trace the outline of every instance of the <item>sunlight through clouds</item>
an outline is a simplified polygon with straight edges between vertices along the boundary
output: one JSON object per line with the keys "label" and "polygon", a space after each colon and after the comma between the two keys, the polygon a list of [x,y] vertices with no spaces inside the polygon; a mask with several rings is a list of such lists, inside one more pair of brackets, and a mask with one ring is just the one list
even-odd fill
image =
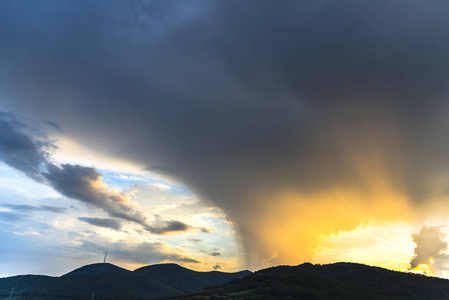
{"label": "sunlight through clouds", "polygon": [[[117,2],[99,1],[0,1],[0,193],[0,235],[11,242],[0,245],[9,274],[24,269],[31,259],[56,275],[57,267],[50,267],[44,255],[56,257],[66,266],[94,260],[107,246],[118,261],[129,264],[174,261],[200,269],[235,270],[244,266],[253,270],[280,264],[296,265],[305,262],[334,262],[340,260],[364,262],[394,269],[428,268],[431,273],[446,272],[446,229],[449,212],[449,118],[449,42],[449,2],[391,1],[228,1],[132,1]],[[425,228],[441,228],[436,240],[426,238]]]}

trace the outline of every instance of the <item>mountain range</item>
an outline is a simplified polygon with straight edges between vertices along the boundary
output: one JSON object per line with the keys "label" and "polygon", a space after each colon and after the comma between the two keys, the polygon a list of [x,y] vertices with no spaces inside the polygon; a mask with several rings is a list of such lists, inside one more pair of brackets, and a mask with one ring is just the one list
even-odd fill
{"label": "mountain range", "polygon": [[219,299],[250,300],[282,300],[286,299],[343,300],[355,299],[366,300],[390,299],[413,300],[430,300],[449,299],[449,280],[440,278],[394,271],[355,263],[339,263],[324,265],[313,265],[308,263],[297,266],[280,266],[261,270],[240,279],[235,279],[220,286],[207,289],[197,293],[168,299],[197,300],[215,300]]}
{"label": "mountain range", "polygon": [[41,275],[23,275],[4,278],[0,278],[0,298],[8,298],[13,287],[15,299],[44,299],[48,300],[65,299],[110,299],[150,299],[184,294],[201,290],[206,287],[214,286],[251,274],[250,270],[233,273],[228,273],[215,271],[207,272],[199,272],[188,269],[175,264],[160,264],[143,267],[132,271],[107,263],[98,263],[81,267],[59,277],[53,277]]}
{"label": "mountain range", "polygon": [[366,300],[383,299],[401,299],[405,300],[424,299],[449,299],[449,280],[421,275],[400,272],[354,263],[338,263],[323,265],[314,265],[307,263],[296,266],[281,266],[260,270],[256,272],[244,271],[235,273],[211,272],[198,272],[173,264],[160,264],[143,267],[132,271],[107,263],[100,263],[83,266],[59,277],[54,277],[39,275],[23,275],[0,279],[0,300],[8,297],[14,285],[14,299],[19,300],[101,299],[105,300],[122,299],[148,299],[161,298],[165,299],[202,300],[232,299],[236,300],[253,299],[316,299],[362,299]]}

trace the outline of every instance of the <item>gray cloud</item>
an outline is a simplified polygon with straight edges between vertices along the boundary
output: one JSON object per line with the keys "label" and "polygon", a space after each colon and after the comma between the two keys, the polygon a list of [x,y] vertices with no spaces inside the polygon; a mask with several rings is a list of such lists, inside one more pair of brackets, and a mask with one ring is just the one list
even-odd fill
{"label": "gray cloud", "polygon": [[213,268],[214,270],[221,269],[221,266],[218,264],[214,265]]}
{"label": "gray cloud", "polygon": [[24,220],[25,218],[25,216],[24,215],[19,213],[9,212],[0,211],[0,220],[12,222]]}
{"label": "gray cloud", "polygon": [[185,231],[189,230],[189,226],[182,222],[178,221],[167,221],[163,220],[165,221],[156,221],[155,224],[145,226],[145,229],[152,233],[157,234],[163,234],[172,232],[176,232]]}
{"label": "gray cloud", "polygon": [[137,206],[130,203],[130,196],[127,194],[114,189],[110,189],[102,180],[102,175],[93,168],[76,165],[64,164],[60,167],[53,164],[47,164],[47,172],[42,173],[45,178],[51,185],[56,190],[62,194],[85,203],[91,205],[101,208],[111,216],[119,218],[142,225],[148,232],[155,234],[162,234],[185,231],[189,230],[189,226],[183,222],[172,220],[163,220],[158,217],[154,223],[149,222],[148,218]]}
{"label": "gray cloud", "polygon": [[112,217],[117,217],[146,226],[146,218],[141,211],[136,210],[129,204],[130,196],[125,193],[111,189],[102,181],[102,175],[96,171],[93,167],[86,167],[78,165],[63,164],[61,167],[53,164],[47,164],[47,172],[43,172],[43,175],[53,188],[62,194],[66,196],[103,209]]}
{"label": "gray cloud", "polygon": [[53,128],[57,128],[55,129],[61,130],[61,128],[57,123],[49,121],[46,121],[45,124],[52,126]]}
{"label": "gray cloud", "polygon": [[[449,176],[447,103],[447,83],[449,78],[448,1],[434,1],[430,4],[419,1],[320,1],[287,1],[274,4],[270,1],[215,1],[201,4],[195,1],[111,3],[99,1],[81,4],[52,2],[41,5],[10,1],[0,3],[0,33],[3,41],[0,47],[0,88],[4,106],[40,119],[52,120],[63,127],[66,134],[88,146],[148,166],[169,166],[177,171],[171,174],[202,197],[221,207],[238,228],[250,258],[257,250],[262,257],[269,258],[279,250],[271,239],[262,237],[260,223],[274,213],[270,205],[279,203],[285,194],[322,205],[328,198],[316,196],[325,191],[344,191],[357,196],[370,208],[385,190],[403,195],[412,207],[422,206],[431,199],[447,195],[448,186],[440,181]],[[366,216],[350,223],[343,220],[318,234],[354,229]],[[278,253],[278,263],[296,263],[285,258],[289,253]],[[36,168],[22,171],[39,176]],[[300,256],[307,260],[313,254],[312,250]],[[296,245],[303,245],[309,241],[298,239]],[[37,166],[40,160],[38,155],[32,166]],[[277,227],[289,222],[277,222]]]}
{"label": "gray cloud", "polygon": [[445,235],[441,230],[441,226],[423,226],[418,234],[412,234],[413,241],[416,243],[415,253],[410,262],[411,268],[414,269],[423,264],[427,265],[431,270],[434,275],[440,275],[440,272],[444,270],[449,270],[449,254],[447,254],[448,247],[448,243],[444,241]]}
{"label": "gray cloud", "polygon": [[221,253],[219,252],[214,252],[210,253],[210,256],[212,256],[216,257],[221,255]]}
{"label": "gray cloud", "polygon": [[116,220],[112,219],[102,218],[80,217],[79,217],[78,220],[88,223],[92,225],[101,227],[110,228],[116,230],[120,230],[122,226],[120,222]]}
{"label": "gray cloud", "polygon": [[39,204],[38,209],[55,213],[65,213],[67,209],[67,208],[58,207],[54,206],[44,205],[40,205]]}
{"label": "gray cloud", "polygon": [[201,232],[205,233],[209,233],[213,232],[209,229],[204,227],[201,227],[199,228]]}
{"label": "gray cloud", "polygon": [[11,209],[15,210],[26,211],[46,211],[54,213],[65,213],[67,209],[68,208],[56,207],[58,206],[42,205],[37,206],[27,205],[23,205],[7,203],[1,203],[0,206]]}
{"label": "gray cloud", "polygon": [[158,243],[147,243],[131,244],[123,241],[119,241],[112,243],[105,240],[102,244],[98,244],[95,242],[84,240],[82,245],[79,247],[81,250],[96,253],[100,253],[104,252],[105,246],[108,250],[108,255],[113,259],[122,261],[131,262],[142,264],[151,264],[164,262],[168,262],[168,261],[182,264],[185,263],[193,263],[195,264],[200,263],[199,261],[184,255],[175,251],[176,249],[168,248],[166,244],[157,242]]}
{"label": "gray cloud", "polygon": [[195,243],[199,243],[203,241],[199,239],[188,239],[188,241]]}
{"label": "gray cloud", "polygon": [[18,116],[14,113],[0,112],[0,159],[10,166],[22,172],[31,178],[37,181],[44,181],[40,173],[40,169],[47,160],[49,148],[53,148],[54,146],[43,133],[30,126],[26,123],[20,120]]}

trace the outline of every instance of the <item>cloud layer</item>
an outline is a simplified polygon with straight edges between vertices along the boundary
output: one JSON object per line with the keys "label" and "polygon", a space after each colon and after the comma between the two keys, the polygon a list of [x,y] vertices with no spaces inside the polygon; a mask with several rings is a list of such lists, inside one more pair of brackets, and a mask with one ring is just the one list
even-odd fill
{"label": "cloud layer", "polygon": [[[68,164],[57,165],[51,162],[51,154],[48,149],[53,149],[57,148],[49,138],[43,132],[28,122],[19,121],[19,116],[12,113],[0,112],[0,130],[2,134],[0,141],[0,159],[10,166],[20,171],[29,177],[39,182],[46,182],[62,195],[101,209],[111,217],[139,224],[147,231],[154,234],[162,234],[186,231],[190,229],[188,225],[176,220],[163,220],[158,216],[152,217],[156,220],[151,222],[151,216],[143,211],[131,198],[130,194],[111,188],[103,182],[101,174],[97,172],[95,168]],[[25,211],[48,211],[62,214],[66,209],[45,205],[37,206],[10,204],[2,204],[3,207]],[[81,217],[80,220],[96,226],[107,227],[118,230],[122,227],[118,220]],[[3,213],[7,216],[14,217],[10,214]]]}
{"label": "cloud layer", "polygon": [[136,243],[131,243],[128,241],[120,240],[113,243],[101,239],[99,240],[104,243],[100,244],[93,241],[87,240],[82,240],[82,244],[80,246],[67,250],[77,251],[81,250],[97,254],[103,252],[106,246],[108,250],[108,254],[113,256],[115,260],[126,262],[133,262],[141,265],[145,265],[163,262],[173,262],[181,264],[196,264],[200,263],[199,261],[186,255],[176,248],[170,247],[166,244],[158,242],[150,243],[146,242]]}
{"label": "cloud layer", "polygon": [[[219,206],[238,227],[250,267],[268,263],[297,263],[310,259],[321,236],[352,229],[372,219],[387,220],[406,219],[432,202],[447,196],[449,171],[448,151],[447,84],[449,78],[448,1],[434,1],[430,4],[417,1],[350,1],[340,2],[321,0],[311,2],[283,1],[274,5],[271,1],[153,2],[81,2],[35,4],[9,1],[0,3],[0,33],[3,41],[0,46],[0,94],[4,106],[40,120],[50,120],[62,128],[65,134],[99,151],[134,161],[148,170],[174,177],[194,190],[199,196]],[[110,216],[123,215],[122,195],[103,188],[93,189],[100,176],[88,168],[73,166],[49,166],[46,177],[55,188],[87,203],[101,205]],[[43,159],[26,137],[15,135],[9,144],[21,145],[31,153],[29,163],[24,166],[2,147],[2,160],[41,181],[38,165]],[[85,195],[69,190],[60,179],[70,173],[88,188]],[[127,211],[121,218],[143,223],[139,213]],[[179,224],[168,223],[159,228],[183,229]],[[3,123],[3,131],[11,130]]]}

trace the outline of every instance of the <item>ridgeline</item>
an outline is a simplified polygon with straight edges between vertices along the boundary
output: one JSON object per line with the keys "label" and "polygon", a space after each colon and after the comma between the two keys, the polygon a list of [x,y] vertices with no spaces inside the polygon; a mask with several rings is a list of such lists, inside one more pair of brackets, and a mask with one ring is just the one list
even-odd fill
{"label": "ridgeline", "polygon": [[254,272],[244,271],[235,273],[211,272],[198,272],[173,264],[162,264],[143,267],[134,271],[130,271],[108,263],[101,263],[81,267],[60,277],[52,277],[40,275],[23,275],[0,279],[0,298],[8,298],[13,286],[15,287],[13,297],[17,300],[34,300],[91,299],[94,291],[94,299],[103,300],[127,299],[131,300],[163,298],[164,299],[203,300],[232,299],[238,300],[249,299],[280,299],[361,299],[365,300],[384,299],[430,299],[449,299],[449,280],[421,275],[404,273],[355,263],[339,263],[324,265],[314,265],[307,263],[297,266],[278,266]]}
{"label": "ridgeline", "polygon": [[298,266],[279,266],[261,270],[243,278],[233,280],[220,286],[208,289],[194,294],[167,299],[198,300],[211,300],[224,299],[247,300],[256,299],[260,300],[311,299],[319,300],[323,299],[339,299],[343,300],[354,299],[366,300],[391,299],[401,299],[405,300],[418,299],[422,300],[449,299],[449,280],[421,275],[400,272],[354,263],[339,263],[324,265],[314,265],[306,263]]}
{"label": "ridgeline", "polygon": [[17,300],[40,299],[50,300],[69,299],[91,299],[94,293],[94,299],[136,299],[151,299],[185,294],[201,290],[206,287],[214,286],[251,274],[250,270],[233,273],[229,273],[213,271],[209,272],[199,272],[188,269],[175,264],[163,264],[147,266],[131,271],[119,267],[108,263],[98,263],[81,267],[59,277],[53,277],[41,275],[25,275],[9,277],[0,279],[0,299],[9,297],[12,287],[14,287],[13,297]]}

